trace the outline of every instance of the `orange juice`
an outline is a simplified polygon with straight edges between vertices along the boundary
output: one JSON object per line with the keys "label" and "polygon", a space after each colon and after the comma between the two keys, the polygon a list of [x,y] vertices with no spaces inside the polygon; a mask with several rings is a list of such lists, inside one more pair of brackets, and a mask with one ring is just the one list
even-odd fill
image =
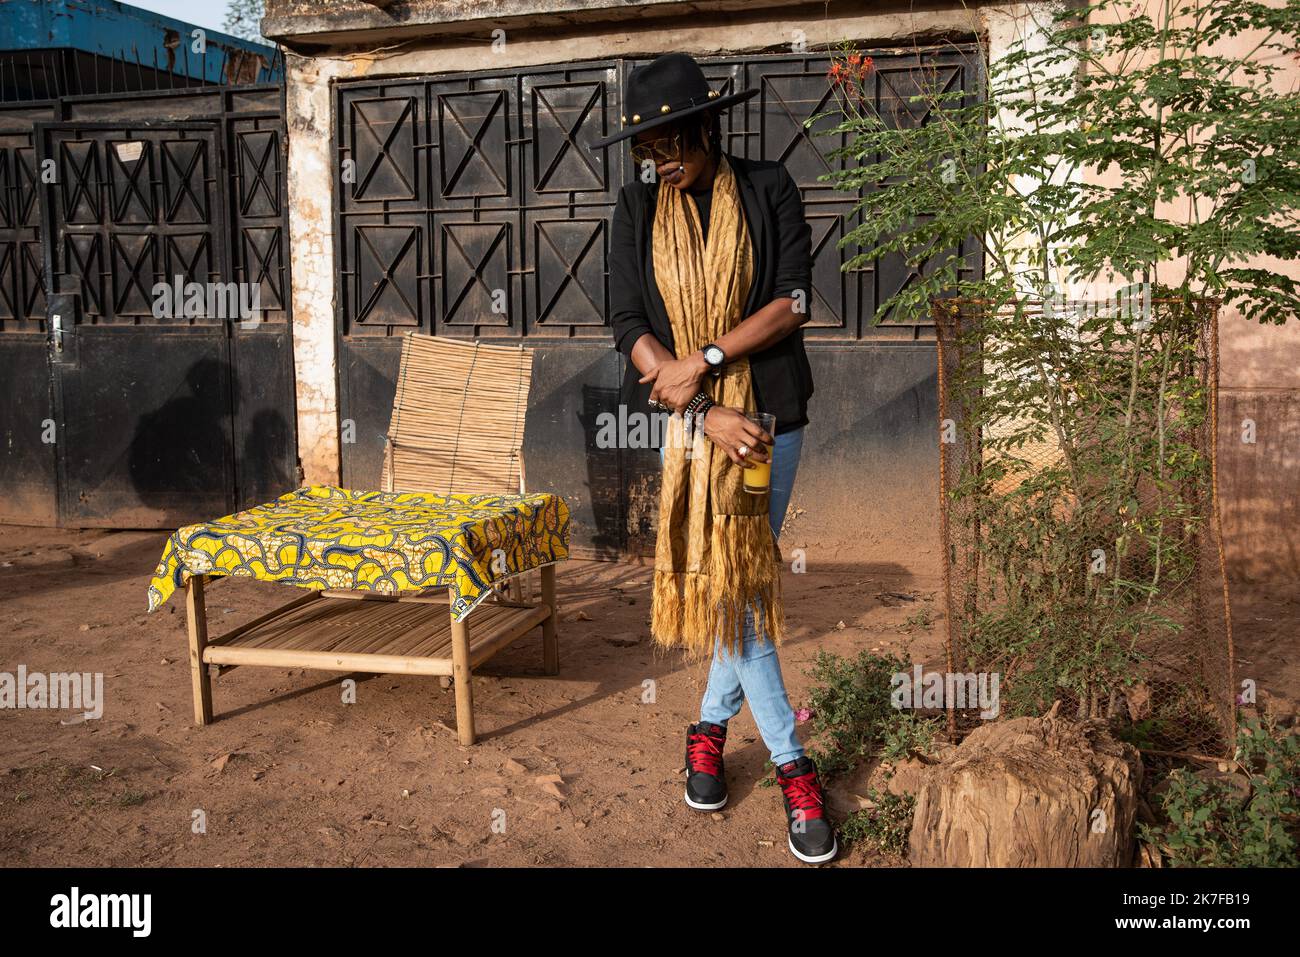
{"label": "orange juice", "polygon": [[765,450],[769,458],[768,462],[760,463],[756,462],[746,467],[743,474],[743,486],[745,491],[751,494],[763,494],[768,492],[770,488],[770,480],[772,447],[763,445],[758,447]]}
{"label": "orange juice", "polygon": [[[761,443],[756,448],[765,451],[768,461],[749,464],[745,467],[743,475],[743,488],[747,493],[759,495],[767,493],[770,489],[771,465],[773,446]],[[770,435],[775,435],[775,417],[767,413],[746,413],[746,417]]]}

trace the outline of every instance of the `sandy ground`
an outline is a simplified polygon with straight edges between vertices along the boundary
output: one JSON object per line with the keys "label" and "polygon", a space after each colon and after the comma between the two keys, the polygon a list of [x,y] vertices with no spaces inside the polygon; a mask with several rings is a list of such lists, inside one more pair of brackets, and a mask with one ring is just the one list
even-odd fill
{"label": "sandy ground", "polygon": [[[561,673],[543,676],[539,635],[524,638],[489,662],[474,678],[479,743],[468,749],[455,743],[453,693],[427,677],[356,676],[356,704],[343,704],[340,674],[242,667],[214,681],[216,724],[193,726],[182,601],[146,616],[146,584],[166,536],[148,532],[57,531],[0,526],[0,670],[103,672],[106,704],[102,720],[76,721],[68,711],[0,711],[0,862],[9,865],[302,865],[801,866],[787,850],[779,791],[760,785],[767,755],[747,710],[733,721],[727,752],[731,803],[719,816],[693,812],[682,803],[684,728],[696,715],[706,670],[653,652],[647,636],[649,570],[634,565],[573,561],[561,566]],[[942,621],[935,600],[940,582],[894,563],[811,563],[806,574],[785,576],[791,637],[781,653],[792,704],[803,703],[810,683],[805,672],[819,648],[848,656],[863,648],[897,652],[910,661],[939,664]],[[1300,596],[1292,585],[1235,587],[1240,656],[1262,687],[1295,701],[1300,683]],[[227,579],[209,586],[208,611],[216,635],[284,601],[289,587]],[[895,863],[857,848],[843,855],[835,867]],[[202,812],[207,833],[194,833],[195,812]],[[643,701],[646,681],[654,681],[654,702]]]}

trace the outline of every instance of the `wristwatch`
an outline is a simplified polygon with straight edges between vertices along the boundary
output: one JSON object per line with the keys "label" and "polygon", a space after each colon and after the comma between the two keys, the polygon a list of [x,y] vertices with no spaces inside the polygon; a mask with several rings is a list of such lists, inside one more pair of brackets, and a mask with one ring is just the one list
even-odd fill
{"label": "wristwatch", "polygon": [[712,374],[716,376],[721,374],[722,368],[726,361],[726,356],[722,349],[715,344],[711,343],[704,346],[702,350],[704,358]]}

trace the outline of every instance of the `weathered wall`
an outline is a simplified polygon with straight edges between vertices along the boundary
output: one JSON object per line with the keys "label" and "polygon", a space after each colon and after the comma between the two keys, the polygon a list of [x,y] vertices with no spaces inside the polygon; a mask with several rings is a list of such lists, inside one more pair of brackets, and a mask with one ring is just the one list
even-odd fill
{"label": "weathered wall", "polygon": [[[497,28],[538,41],[565,42],[587,34],[615,40],[621,31],[649,29],[676,37],[686,25],[765,23],[791,25],[812,35],[818,29],[860,16],[912,18],[923,30],[928,20],[951,21],[951,11],[932,13],[909,3],[841,0],[828,4],[775,0],[493,0],[334,0],[326,5],[314,0],[267,0],[262,34],[305,52],[414,42],[425,46],[434,41],[448,43],[482,42]],[[870,39],[905,38],[913,31],[871,34]],[[673,45],[668,40],[638,52],[653,52]],[[827,41],[834,43],[851,34],[828,34]],[[764,45],[784,41],[769,33]],[[978,7],[986,4],[972,3],[961,6]]]}
{"label": "weathered wall", "polygon": [[[1300,323],[1264,327],[1244,319],[1236,309],[1224,308],[1220,328],[1221,371],[1219,465],[1225,546],[1230,575],[1249,580],[1300,580]],[[1281,89],[1294,90],[1300,85],[1300,59],[1292,57],[1271,62],[1283,68],[1278,84]],[[1262,38],[1244,33],[1224,43],[1223,54],[1244,57]],[[1278,270],[1300,281],[1300,263],[1257,258],[1249,265]]]}
{"label": "weathered wall", "polygon": [[[1300,579],[1300,324],[1262,327],[1243,318],[1236,309],[1225,308],[1220,325],[1221,379],[1219,410],[1219,480],[1227,564],[1233,577],[1255,581]],[[1294,262],[1283,267],[1288,273],[1300,279],[1300,268]]]}

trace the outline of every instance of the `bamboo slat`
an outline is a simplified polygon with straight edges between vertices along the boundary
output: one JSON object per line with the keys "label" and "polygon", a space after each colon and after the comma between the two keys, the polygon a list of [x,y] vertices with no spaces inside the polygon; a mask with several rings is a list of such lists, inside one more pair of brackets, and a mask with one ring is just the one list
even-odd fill
{"label": "bamboo slat", "polygon": [[328,592],[312,591],[289,603],[260,616],[215,639],[209,639],[208,644],[212,645],[228,643],[239,636],[280,615],[289,608],[304,604],[317,599]]}
{"label": "bamboo slat", "polygon": [[326,589],[319,592],[323,597],[359,600],[437,604],[448,604],[449,599],[445,589],[441,588],[427,594],[423,593],[401,594],[395,595],[369,591],[362,591],[342,589]]}
{"label": "bamboo slat", "polygon": [[531,383],[533,350],[516,347],[489,345],[412,333],[405,337],[381,480],[384,490],[438,493],[516,493],[522,486],[521,456],[528,394]]}
{"label": "bamboo slat", "polygon": [[491,658],[494,654],[510,644],[529,631],[548,620],[549,609],[542,607],[530,608],[523,614],[501,622],[491,631],[484,632],[477,618],[471,617],[470,664],[475,667]]}

